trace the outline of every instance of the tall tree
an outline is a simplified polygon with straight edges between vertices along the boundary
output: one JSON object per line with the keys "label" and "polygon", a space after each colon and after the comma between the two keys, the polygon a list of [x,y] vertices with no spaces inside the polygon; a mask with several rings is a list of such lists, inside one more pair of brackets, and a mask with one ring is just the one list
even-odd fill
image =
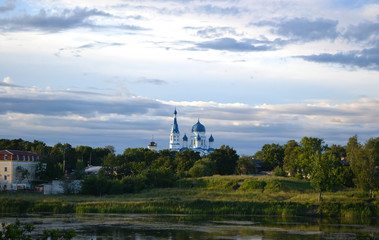
{"label": "tall tree", "polygon": [[263,169],[267,171],[273,170],[276,166],[283,167],[284,151],[283,147],[281,145],[272,143],[273,144],[265,144],[260,151],[262,155],[263,165]]}
{"label": "tall tree", "polygon": [[321,155],[317,153],[311,156],[312,164],[312,168],[310,173],[310,177],[311,185],[319,192],[319,196],[318,200],[321,201],[322,197],[322,192],[331,190],[338,185],[336,173],[339,166],[340,168],[340,162],[339,158],[334,155],[330,150]]}
{"label": "tall tree", "polygon": [[285,144],[284,149],[284,159],[283,168],[290,173],[290,176],[295,176],[299,169],[298,158],[301,152],[301,148],[299,144],[294,140],[290,140]]}
{"label": "tall tree", "polygon": [[355,176],[355,182],[357,186],[361,189],[370,193],[370,198],[374,198],[374,191],[378,189],[379,187],[379,138],[373,138],[369,139],[363,147],[358,141],[357,136],[354,136],[349,139],[346,149],[347,149],[347,156],[351,166],[351,168]]}
{"label": "tall tree", "polygon": [[239,158],[239,157],[234,149],[228,146],[222,145],[219,149],[215,149],[214,152],[210,153],[207,157],[216,163],[216,173],[222,175],[228,175],[233,174],[236,168],[237,162]]}

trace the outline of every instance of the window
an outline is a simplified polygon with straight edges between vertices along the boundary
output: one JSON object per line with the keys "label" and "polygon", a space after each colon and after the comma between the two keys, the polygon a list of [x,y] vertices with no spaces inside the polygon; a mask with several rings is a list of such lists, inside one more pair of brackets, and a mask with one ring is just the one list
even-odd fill
{"label": "window", "polygon": [[28,156],[28,161],[30,161],[30,156]]}
{"label": "window", "polygon": [[23,161],[25,161],[25,155],[23,155]]}
{"label": "window", "polygon": [[4,155],[4,160],[7,160],[7,154]]}
{"label": "window", "polygon": [[17,161],[19,161],[19,155],[17,155]]}
{"label": "window", "polygon": [[34,161],[34,156],[32,156],[32,161]]}
{"label": "window", "polygon": [[7,172],[7,167],[5,167],[4,170],[4,172]]}
{"label": "window", "polygon": [[7,180],[7,176],[5,174],[4,179],[5,180]]}

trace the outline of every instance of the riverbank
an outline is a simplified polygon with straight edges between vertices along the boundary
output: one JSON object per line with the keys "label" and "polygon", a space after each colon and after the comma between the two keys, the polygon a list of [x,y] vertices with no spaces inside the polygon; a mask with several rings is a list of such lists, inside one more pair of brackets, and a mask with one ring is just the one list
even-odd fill
{"label": "riverbank", "polygon": [[202,178],[183,179],[177,182],[175,188],[155,189],[147,190],[140,193],[98,197],[78,195],[44,195],[29,193],[0,193],[0,208],[2,214],[17,213],[149,213],[182,214],[234,215],[265,215],[288,216],[316,216],[339,217],[378,217],[379,211],[379,201],[368,199],[368,193],[360,192],[353,189],[343,189],[338,191],[323,193],[323,202],[318,202],[318,193],[310,185],[308,181],[289,178],[264,176],[260,177],[242,176],[215,176]]}

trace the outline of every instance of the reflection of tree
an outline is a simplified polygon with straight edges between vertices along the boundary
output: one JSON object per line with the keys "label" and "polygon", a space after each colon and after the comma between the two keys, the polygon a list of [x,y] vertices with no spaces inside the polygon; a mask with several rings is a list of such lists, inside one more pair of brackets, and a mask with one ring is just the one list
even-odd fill
{"label": "reflection of tree", "polygon": [[28,170],[29,169],[24,168],[20,166],[19,165],[16,169],[16,177],[19,183],[20,183],[25,179],[27,179],[28,184],[29,182],[29,178],[30,174]]}

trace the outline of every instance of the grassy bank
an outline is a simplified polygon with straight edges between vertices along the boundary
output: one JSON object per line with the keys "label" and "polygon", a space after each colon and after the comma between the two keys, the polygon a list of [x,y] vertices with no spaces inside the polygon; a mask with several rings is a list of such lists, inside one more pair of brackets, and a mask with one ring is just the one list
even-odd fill
{"label": "grassy bank", "polygon": [[59,213],[165,213],[227,215],[268,215],[291,216],[319,216],[342,217],[378,217],[379,211],[379,201],[369,201],[368,194],[353,190],[344,190],[324,193],[324,199],[320,204],[317,200],[319,194],[314,191],[308,181],[289,178],[274,177],[228,176],[214,176],[212,177],[185,179],[178,181],[175,188],[153,189],[136,194],[119,195],[98,197],[77,195],[78,196],[52,195],[46,196],[38,194],[22,193],[0,193],[0,205],[1,213],[34,213],[38,212]]}

